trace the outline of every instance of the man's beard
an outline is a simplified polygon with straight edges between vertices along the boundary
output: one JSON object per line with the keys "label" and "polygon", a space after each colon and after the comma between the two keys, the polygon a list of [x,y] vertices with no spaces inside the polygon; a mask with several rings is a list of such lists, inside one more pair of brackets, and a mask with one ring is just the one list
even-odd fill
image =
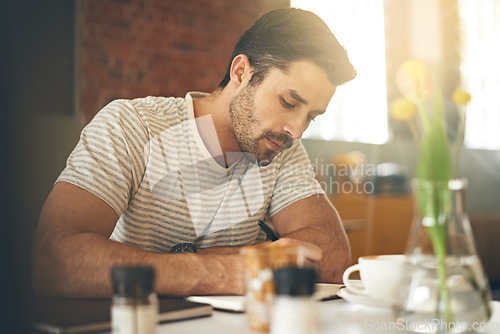
{"label": "man's beard", "polygon": [[[266,147],[265,141],[267,137],[279,143],[283,143],[285,149],[289,148],[293,143],[293,139],[285,133],[276,133],[269,130],[265,130],[259,135],[262,128],[260,121],[255,117],[254,110],[254,99],[256,86],[248,86],[230,101],[229,109],[229,113],[235,137],[240,149],[248,160],[261,166],[267,166],[279,152]],[[259,148],[260,143],[263,147]]]}

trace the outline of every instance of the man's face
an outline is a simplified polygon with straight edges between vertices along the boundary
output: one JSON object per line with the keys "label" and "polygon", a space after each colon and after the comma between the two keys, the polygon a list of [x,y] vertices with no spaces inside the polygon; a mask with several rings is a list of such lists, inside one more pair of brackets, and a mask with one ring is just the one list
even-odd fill
{"label": "man's face", "polygon": [[279,152],[290,147],[296,139],[300,139],[303,133],[314,118],[324,112],[335,91],[336,87],[331,84],[323,70],[311,61],[300,60],[291,63],[286,72],[273,67],[262,82],[257,86],[245,85],[235,97],[230,101],[229,112],[234,131],[234,135],[242,152],[248,153],[249,158],[264,166],[270,163]]}

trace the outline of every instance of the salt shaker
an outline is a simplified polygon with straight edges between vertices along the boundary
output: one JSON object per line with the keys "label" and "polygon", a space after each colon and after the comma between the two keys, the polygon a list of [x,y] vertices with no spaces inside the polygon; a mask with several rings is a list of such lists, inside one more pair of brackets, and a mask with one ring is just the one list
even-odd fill
{"label": "salt shaker", "polygon": [[145,266],[124,266],[120,267],[113,267],[111,271],[111,277],[113,288],[113,292],[111,312],[112,328],[112,334],[156,334],[158,319],[158,299],[153,289],[154,281],[154,268]]}
{"label": "salt shaker", "polygon": [[305,268],[289,267],[285,268],[277,269],[274,274],[276,290],[276,295],[271,324],[271,334],[314,334],[318,332],[318,327],[317,306],[313,296],[315,290],[316,276],[316,271],[312,268]]}

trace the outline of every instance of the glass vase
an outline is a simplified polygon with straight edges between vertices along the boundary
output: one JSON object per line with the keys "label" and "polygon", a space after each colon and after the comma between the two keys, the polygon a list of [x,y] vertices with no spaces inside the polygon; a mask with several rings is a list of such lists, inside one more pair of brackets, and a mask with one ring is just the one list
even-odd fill
{"label": "glass vase", "polygon": [[404,274],[400,282],[398,297],[393,307],[398,322],[410,332],[425,333],[460,333],[475,332],[474,328],[486,324],[491,315],[491,290],[476,249],[472,231],[468,217],[464,210],[464,197],[467,181],[463,179],[454,179],[447,182],[435,182],[415,180],[412,185],[415,202],[415,211],[413,225],[407,242]]}

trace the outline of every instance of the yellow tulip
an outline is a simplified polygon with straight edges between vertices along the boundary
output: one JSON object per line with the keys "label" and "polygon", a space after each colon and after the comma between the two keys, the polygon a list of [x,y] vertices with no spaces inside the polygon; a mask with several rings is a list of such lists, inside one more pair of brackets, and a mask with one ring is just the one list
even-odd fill
{"label": "yellow tulip", "polygon": [[432,75],[430,70],[424,62],[416,60],[410,60],[404,62],[398,69],[396,76],[396,82],[399,89],[405,98],[417,104],[423,103],[430,97],[433,88]]}
{"label": "yellow tulip", "polygon": [[390,104],[390,112],[392,116],[396,119],[400,121],[405,121],[409,120],[416,114],[417,110],[416,105],[411,101],[404,98],[399,98],[395,100]]}
{"label": "yellow tulip", "polygon": [[453,100],[455,104],[464,106],[468,104],[470,102],[471,98],[471,97],[470,93],[462,89],[458,88],[453,92],[452,99]]}

